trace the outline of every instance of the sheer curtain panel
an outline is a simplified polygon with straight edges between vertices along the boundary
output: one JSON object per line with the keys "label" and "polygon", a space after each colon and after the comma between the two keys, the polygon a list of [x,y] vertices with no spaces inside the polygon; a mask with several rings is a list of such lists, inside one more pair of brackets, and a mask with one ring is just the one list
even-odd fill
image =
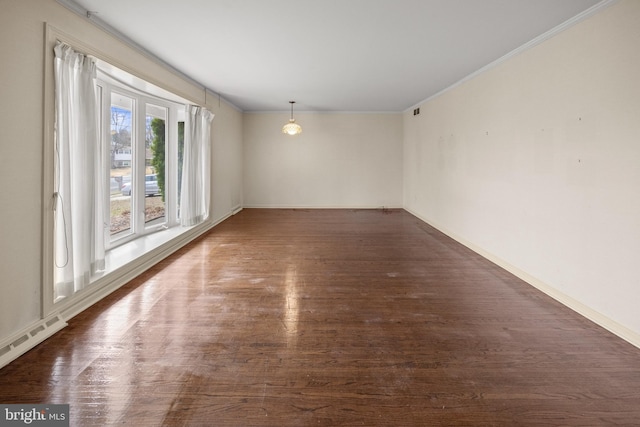
{"label": "sheer curtain panel", "polygon": [[69,296],[87,286],[93,275],[104,269],[105,255],[104,249],[103,190],[100,143],[98,125],[98,110],[96,92],[96,65],[93,59],[74,51],[70,46],[58,41],[54,49],[55,97],[55,172],[54,217],[55,231],[54,302]]}
{"label": "sheer curtain panel", "polygon": [[211,123],[215,115],[202,107],[189,105],[186,112],[185,123],[184,150],[181,191],[180,196],[180,223],[184,226],[190,226],[198,224],[208,217],[209,212],[210,188],[210,145]]}

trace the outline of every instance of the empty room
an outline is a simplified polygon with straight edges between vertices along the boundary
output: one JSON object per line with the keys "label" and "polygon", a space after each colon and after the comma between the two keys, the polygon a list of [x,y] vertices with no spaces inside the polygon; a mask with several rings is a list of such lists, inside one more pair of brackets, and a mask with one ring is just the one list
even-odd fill
{"label": "empty room", "polygon": [[586,425],[640,425],[640,31],[640,2],[633,0],[197,0],[0,0],[1,113],[0,330],[0,425],[147,426],[463,425],[467,426]]}

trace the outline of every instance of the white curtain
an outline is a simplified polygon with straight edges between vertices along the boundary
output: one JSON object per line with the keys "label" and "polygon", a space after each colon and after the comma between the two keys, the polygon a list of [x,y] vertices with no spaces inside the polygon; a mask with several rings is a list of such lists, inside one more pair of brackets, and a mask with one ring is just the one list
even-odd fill
{"label": "white curtain", "polygon": [[98,126],[98,111],[96,95],[96,65],[94,60],[75,51],[68,45],[58,42],[55,47],[55,176],[55,278],[54,301],[71,295],[89,284],[92,276],[104,268],[104,241],[103,182],[101,170],[101,155]]}
{"label": "white curtain", "polygon": [[180,200],[180,221],[182,226],[190,226],[198,224],[208,217],[209,213],[210,187],[210,167],[211,123],[215,115],[202,107],[189,105],[186,112],[184,138],[184,147],[182,177]]}

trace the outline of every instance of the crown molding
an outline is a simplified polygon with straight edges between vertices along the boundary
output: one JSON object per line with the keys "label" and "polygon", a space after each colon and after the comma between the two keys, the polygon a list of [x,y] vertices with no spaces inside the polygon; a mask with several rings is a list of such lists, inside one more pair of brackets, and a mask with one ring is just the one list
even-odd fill
{"label": "crown molding", "polygon": [[97,16],[97,12],[89,11],[72,0],[55,0],[61,5],[80,16],[86,19],[101,29],[125,44],[134,49],[153,61],[161,65],[180,77],[197,87],[201,88],[205,93],[205,97],[218,97],[238,111],[242,112],[242,110],[226,99],[222,98],[218,93],[212,90],[190,76],[157,56],[118,30],[113,27]]}
{"label": "crown molding", "polygon": [[516,56],[532,48],[561,33],[571,27],[579,23],[620,1],[618,0],[603,0],[590,8],[575,16],[517,48],[461,79],[444,89],[443,89],[420,102],[404,110],[403,113],[408,112],[438,97],[464,83],[490,70]]}

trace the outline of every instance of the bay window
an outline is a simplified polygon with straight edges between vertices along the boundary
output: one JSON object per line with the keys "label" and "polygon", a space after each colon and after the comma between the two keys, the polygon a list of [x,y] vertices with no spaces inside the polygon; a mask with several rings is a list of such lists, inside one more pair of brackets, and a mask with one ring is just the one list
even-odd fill
{"label": "bay window", "polygon": [[91,288],[110,284],[109,275],[118,270],[117,280],[123,277],[122,268],[133,270],[141,264],[133,262],[179,237],[193,226],[202,223],[208,216],[210,165],[210,123],[214,116],[205,109],[193,105],[178,96],[100,60],[77,52],[64,42],[56,42],[54,52],[55,111],[51,151],[47,156],[52,162],[47,186],[52,190],[51,219],[44,228],[51,231],[50,256],[45,258],[45,271],[52,271],[51,279],[44,280],[43,300],[45,313],[70,305],[69,298],[80,292],[92,294]]}
{"label": "bay window", "polygon": [[104,217],[109,219],[109,234],[106,248],[114,247],[146,234],[178,225],[179,215],[179,190],[180,176],[179,141],[184,141],[179,132],[183,128],[185,105],[150,96],[119,84],[100,72],[97,84],[100,90],[101,122],[105,124],[102,129],[103,157],[110,160],[105,166],[105,178],[109,180],[111,189],[104,202]]}

